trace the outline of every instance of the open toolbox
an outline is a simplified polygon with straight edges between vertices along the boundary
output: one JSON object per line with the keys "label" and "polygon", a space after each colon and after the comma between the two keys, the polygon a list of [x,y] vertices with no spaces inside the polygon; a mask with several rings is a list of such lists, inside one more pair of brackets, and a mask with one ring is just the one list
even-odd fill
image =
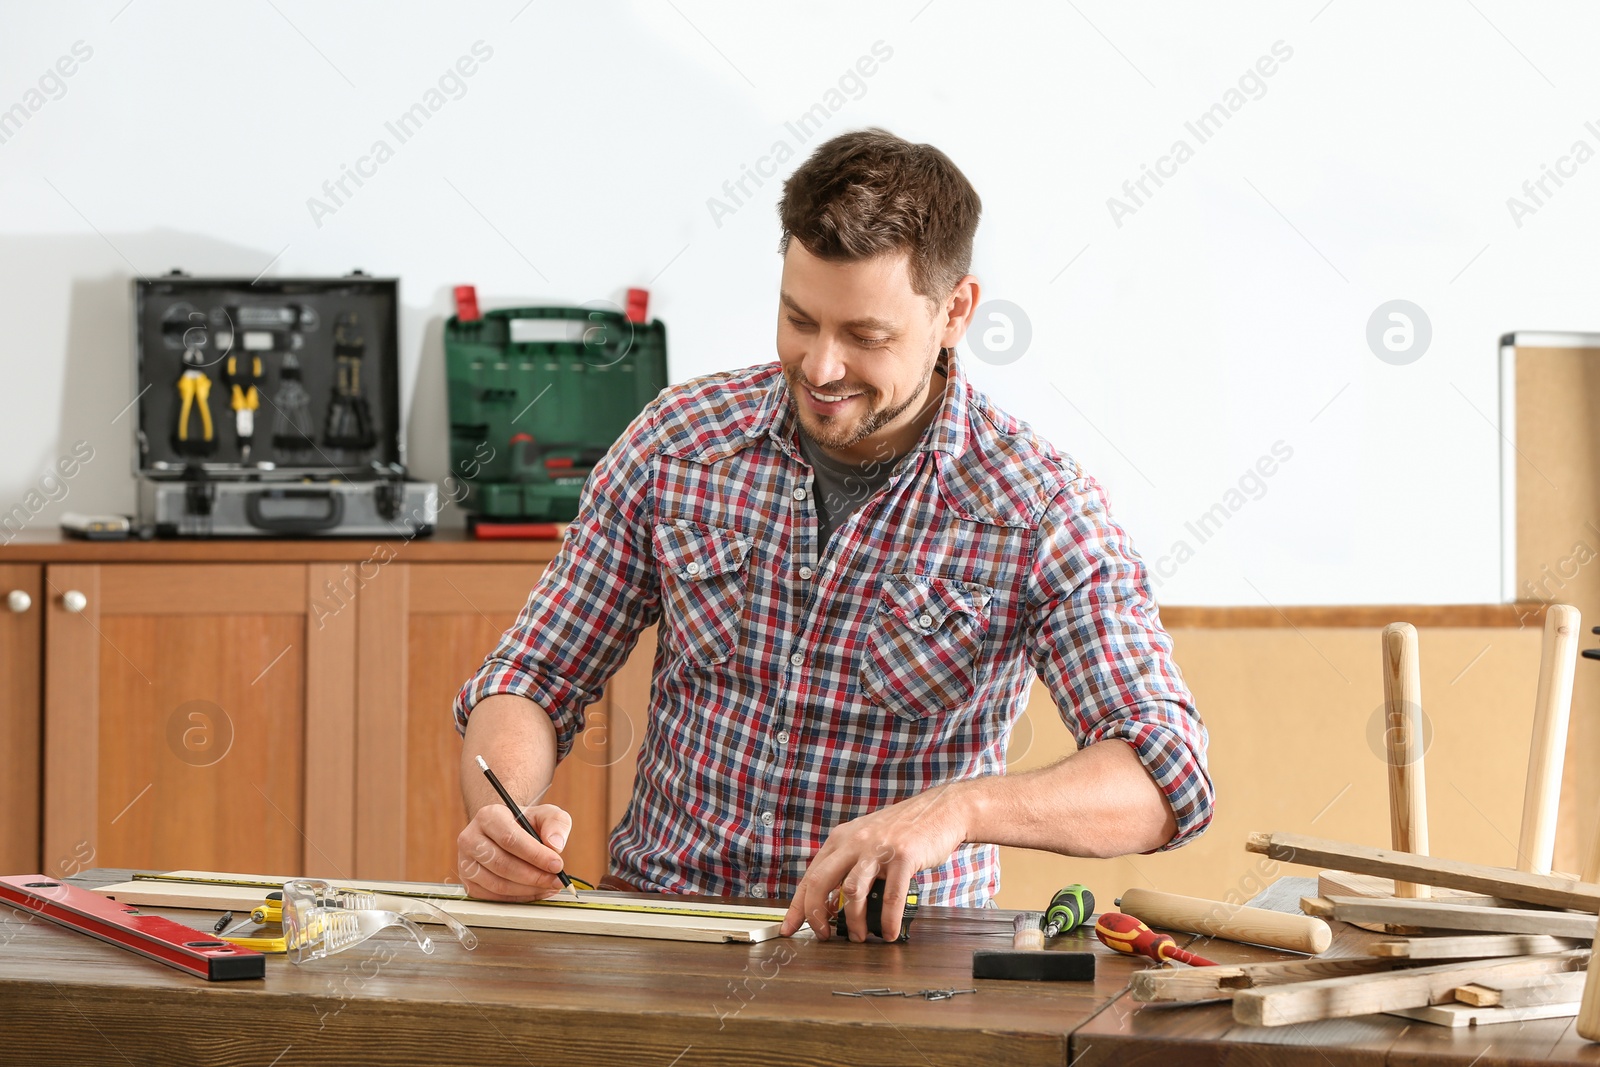
{"label": "open toolbox", "polygon": [[438,513],[438,486],[407,478],[400,432],[397,280],[354,274],[341,278],[256,279],[191,277],[177,273],[133,282],[138,522],[160,536],[415,536],[432,532]]}
{"label": "open toolbox", "polygon": [[492,523],[568,521],[576,516],[582,485],[595,465],[648,403],[667,385],[666,330],[661,320],[645,321],[642,304],[630,304],[630,314],[582,307],[530,307],[498,309],[479,315],[475,299],[446,323],[444,336],[451,432],[452,469],[463,477],[468,491],[464,503],[482,537]]}

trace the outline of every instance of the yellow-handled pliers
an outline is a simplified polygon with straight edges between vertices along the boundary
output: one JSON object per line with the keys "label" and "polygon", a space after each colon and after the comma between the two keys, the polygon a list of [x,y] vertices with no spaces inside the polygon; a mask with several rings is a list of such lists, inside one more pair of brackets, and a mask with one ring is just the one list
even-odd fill
{"label": "yellow-handled pliers", "polygon": [[209,395],[211,388],[211,380],[198,365],[201,359],[199,350],[187,349],[183,358],[186,367],[178,381],[177,386],[181,401],[177,436],[179,441],[189,441],[189,424],[192,410],[198,403],[202,432],[202,440],[208,443],[213,440],[214,430],[209,405]]}

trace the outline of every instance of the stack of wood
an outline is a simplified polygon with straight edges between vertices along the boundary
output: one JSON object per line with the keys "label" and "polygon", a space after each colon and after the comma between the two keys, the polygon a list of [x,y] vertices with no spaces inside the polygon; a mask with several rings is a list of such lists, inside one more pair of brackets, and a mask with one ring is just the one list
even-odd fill
{"label": "stack of wood", "polygon": [[[1131,987],[1136,1001],[1232,1000],[1235,1020],[1246,1025],[1273,1026],[1381,1012],[1399,1012],[1424,1021],[1458,1025],[1577,1015],[1600,908],[1600,886],[1565,876],[1528,873],[1285,833],[1253,833],[1246,848],[1281,861],[1332,867],[1323,885],[1347,872],[1459,891],[1441,899],[1362,897],[1306,898],[1302,910],[1405,930],[1407,936],[1369,942],[1368,955],[1234,966],[1150,970],[1136,974]],[[1385,889],[1391,884],[1370,879],[1363,888]]]}
{"label": "stack of wood", "polygon": [[1517,867],[1513,870],[1429,856],[1424,798],[1423,735],[1416,630],[1400,622],[1384,629],[1383,642],[1392,846],[1387,850],[1287,833],[1252,833],[1246,848],[1277,860],[1322,867],[1317,896],[1300,901],[1306,915],[1344,921],[1394,937],[1367,942],[1365,955],[1245,965],[1146,971],[1133,976],[1132,995],[1142,1001],[1232,1000],[1234,1019],[1243,1025],[1276,1026],[1387,1011],[1449,1027],[1577,1015],[1579,1034],[1600,1042],[1600,982],[1585,982],[1600,909],[1600,843],[1592,850],[1582,878],[1551,873],[1557,810],[1580,622],[1576,608],[1554,604],[1547,610]]}

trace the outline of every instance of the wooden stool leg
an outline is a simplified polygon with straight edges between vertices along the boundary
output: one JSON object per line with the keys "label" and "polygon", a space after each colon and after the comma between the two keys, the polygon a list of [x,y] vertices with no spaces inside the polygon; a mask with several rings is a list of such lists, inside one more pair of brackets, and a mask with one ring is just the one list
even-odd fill
{"label": "wooden stool leg", "polygon": [[[1427,855],[1429,850],[1424,767],[1424,738],[1421,707],[1418,638],[1415,628],[1407,623],[1392,623],[1382,633],[1386,750],[1387,754],[1392,846],[1397,851]],[[1397,897],[1429,898],[1429,886],[1396,880],[1394,887]]]}
{"label": "wooden stool leg", "polygon": [[[1580,1036],[1592,1042],[1600,1042],[1600,979],[1591,957],[1587,972],[1579,1011],[1576,1021],[1576,1030]],[[1600,936],[1599,928],[1596,936]]]}
{"label": "wooden stool leg", "polygon": [[1521,831],[1518,846],[1518,870],[1546,875],[1551,872],[1557,826],[1559,797],[1568,732],[1574,670],[1580,642],[1580,613],[1574,606],[1557,604],[1547,608],[1528,767]]}

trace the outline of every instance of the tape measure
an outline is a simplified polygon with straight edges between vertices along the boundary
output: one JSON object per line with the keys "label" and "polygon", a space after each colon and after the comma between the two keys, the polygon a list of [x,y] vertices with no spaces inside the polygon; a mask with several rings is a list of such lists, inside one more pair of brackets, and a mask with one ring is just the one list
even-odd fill
{"label": "tape measure", "polygon": [[[868,932],[883,939],[882,920],[882,906],[886,887],[885,880],[880,878],[873,883],[866,900],[866,923]],[[902,911],[900,931],[895,943],[902,943],[909,940],[909,928],[918,911],[920,886],[915,879],[909,883]],[[839,936],[848,937],[848,926],[842,906],[835,916],[835,931]]]}

